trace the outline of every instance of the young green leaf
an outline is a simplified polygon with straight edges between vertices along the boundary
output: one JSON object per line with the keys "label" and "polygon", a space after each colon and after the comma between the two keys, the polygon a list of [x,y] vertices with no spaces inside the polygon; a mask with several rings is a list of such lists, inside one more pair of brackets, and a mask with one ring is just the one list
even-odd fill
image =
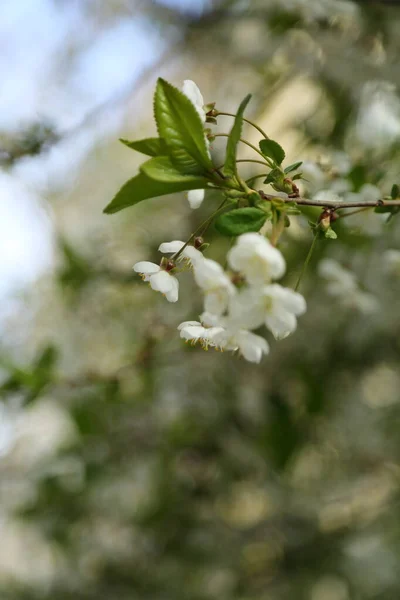
{"label": "young green leaf", "polygon": [[228,212],[221,215],[215,220],[215,226],[219,233],[226,236],[238,236],[243,233],[250,232],[259,231],[267,219],[267,214],[261,210],[253,207],[245,207]]}
{"label": "young green leaf", "polygon": [[140,170],[144,173],[151,179],[162,182],[191,182],[194,180],[198,181],[200,176],[184,174],[178,170],[167,156],[158,156],[150,159],[141,165]]}
{"label": "young green leaf", "polygon": [[212,168],[212,163],[207,146],[203,126],[200,117],[191,101],[179,90],[163,79],[159,78],[157,84],[154,99],[154,109],[159,135],[167,144],[172,162],[183,172],[187,174],[201,174],[206,169]]}
{"label": "young green leaf", "polygon": [[400,188],[398,184],[393,184],[392,188],[391,189],[391,198],[394,200],[398,198],[399,198],[400,192]]}
{"label": "young green leaf", "polygon": [[284,177],[284,175],[280,168],[276,168],[271,170],[267,177],[264,181],[264,184],[275,183],[273,182],[283,181]]}
{"label": "young green leaf", "polygon": [[236,155],[237,148],[241,135],[244,112],[251,98],[250,94],[244,98],[239,107],[235,117],[234,123],[229,135],[227,143],[226,154],[224,169],[224,174],[229,177],[235,176],[237,174]]}
{"label": "young green leaf", "polygon": [[162,138],[146,138],[146,139],[135,141],[131,141],[123,139],[120,139],[121,142],[128,147],[141,153],[150,156],[163,156],[168,155],[168,148],[165,142]]}
{"label": "young green leaf", "polygon": [[295,163],[294,163],[285,168],[284,171],[287,174],[291,172],[295,171],[302,165],[302,161],[300,161]]}
{"label": "young green leaf", "polygon": [[149,178],[145,173],[141,172],[126,183],[119,191],[114,198],[105,208],[103,212],[107,214],[112,214],[136,204],[144,200],[151,198],[194,189],[207,188],[207,179],[199,177],[184,181],[166,182],[157,181]]}
{"label": "young green leaf", "polygon": [[325,238],[332,239],[337,239],[338,236],[337,235],[335,231],[330,227],[328,227],[328,228],[324,233]]}
{"label": "young green leaf", "polygon": [[283,149],[276,141],[269,139],[264,139],[259,142],[259,146],[261,151],[265,157],[272,158],[277,165],[281,165],[285,157],[285,153]]}

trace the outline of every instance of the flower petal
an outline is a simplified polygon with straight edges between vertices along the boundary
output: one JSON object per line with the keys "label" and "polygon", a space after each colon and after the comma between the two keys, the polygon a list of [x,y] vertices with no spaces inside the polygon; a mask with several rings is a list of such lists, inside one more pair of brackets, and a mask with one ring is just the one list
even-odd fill
{"label": "flower petal", "polygon": [[195,209],[199,208],[203,201],[205,196],[205,193],[204,189],[196,189],[194,190],[190,190],[187,194],[188,201],[191,208]]}
{"label": "flower petal", "polygon": [[239,347],[240,352],[247,361],[256,363],[260,363],[263,354],[269,354],[269,346],[267,341],[262,337],[244,330],[237,333],[235,337]]}
{"label": "flower petal", "polygon": [[192,103],[195,107],[203,123],[205,123],[206,119],[206,115],[204,109],[204,100],[199,88],[194,81],[190,80],[184,80],[183,84],[182,91],[185,95]]}
{"label": "flower petal", "polygon": [[150,285],[153,290],[158,291],[164,294],[168,293],[172,289],[173,285],[172,280],[173,282],[173,277],[169,273],[164,270],[162,270],[155,274],[150,277]]}
{"label": "flower petal", "polygon": [[165,242],[160,245],[158,249],[162,254],[174,253],[178,252],[184,246],[185,242],[179,240],[175,240],[170,242]]}
{"label": "flower petal", "polygon": [[267,328],[271,331],[276,340],[281,340],[285,338],[295,331],[297,326],[297,321],[295,315],[291,313],[281,310],[283,311],[276,311],[266,316],[265,321]]}
{"label": "flower petal", "polygon": [[170,290],[165,293],[166,299],[170,302],[177,302],[179,295],[179,283],[176,277],[172,276],[170,276],[172,281],[172,285]]}
{"label": "flower petal", "polygon": [[152,274],[156,273],[160,271],[160,266],[156,264],[149,261],[141,261],[136,263],[133,267],[134,271],[143,274]]}

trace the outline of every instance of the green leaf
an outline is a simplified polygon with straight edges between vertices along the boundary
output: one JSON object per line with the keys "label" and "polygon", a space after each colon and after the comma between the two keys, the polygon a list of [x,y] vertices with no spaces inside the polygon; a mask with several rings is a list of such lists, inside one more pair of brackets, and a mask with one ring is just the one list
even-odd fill
{"label": "green leaf", "polygon": [[354,166],[348,174],[347,177],[351,183],[353,188],[353,192],[358,192],[367,181],[367,170],[364,164],[359,164]]}
{"label": "green leaf", "polygon": [[284,171],[287,174],[291,172],[295,171],[302,165],[302,161],[300,161],[295,163],[294,163],[285,168]]}
{"label": "green leaf", "polygon": [[142,172],[128,181],[119,191],[111,202],[105,208],[103,212],[107,214],[112,214],[136,204],[144,200],[151,198],[194,189],[207,188],[207,180],[204,178],[194,178],[189,181],[164,182],[151,179],[144,173]]}
{"label": "green leaf", "polygon": [[332,239],[337,239],[337,235],[335,231],[330,227],[328,227],[328,229],[324,232],[325,238]]}
{"label": "green leaf", "polygon": [[190,175],[184,174],[177,169],[172,163],[170,158],[165,156],[161,156],[152,158],[141,165],[140,170],[151,179],[158,181],[170,183],[175,182],[188,182],[189,184],[193,181],[200,182],[200,188],[204,183],[202,178],[196,175]]}
{"label": "green leaf", "polygon": [[273,182],[279,181],[283,181],[284,177],[284,175],[280,168],[276,168],[271,170],[267,177],[264,181],[264,184],[275,183]]}
{"label": "green leaf", "polygon": [[280,165],[283,161],[285,157],[285,153],[283,149],[276,141],[269,139],[264,139],[259,142],[259,146],[261,151],[265,157],[272,158],[277,165]]}
{"label": "green leaf", "polygon": [[297,174],[292,177],[292,181],[298,180],[303,178],[302,177],[303,173],[299,173]]}
{"label": "green leaf", "polygon": [[216,229],[223,235],[228,236],[237,236],[247,232],[259,231],[267,219],[266,213],[254,207],[245,207],[228,212],[223,214],[216,219],[215,224]]}
{"label": "green leaf", "polygon": [[168,154],[168,148],[165,142],[162,138],[148,138],[141,140],[136,141],[132,141],[126,140],[121,138],[120,141],[126,146],[143,154],[150,156],[163,156]]}
{"label": "green leaf", "polygon": [[400,192],[400,188],[398,184],[393,184],[392,188],[391,189],[391,197],[394,201],[395,200],[398,198],[399,198]]}
{"label": "green leaf", "polygon": [[237,148],[241,135],[243,120],[243,114],[251,98],[250,94],[244,98],[239,107],[235,117],[234,123],[229,135],[227,143],[224,170],[224,174],[231,177],[237,175],[236,154]]}
{"label": "green leaf", "polygon": [[212,162],[209,155],[202,123],[200,117],[191,101],[180,91],[165,80],[158,78],[154,99],[154,109],[159,135],[167,144],[172,161],[178,169],[187,174],[201,174],[206,169],[212,168]]}

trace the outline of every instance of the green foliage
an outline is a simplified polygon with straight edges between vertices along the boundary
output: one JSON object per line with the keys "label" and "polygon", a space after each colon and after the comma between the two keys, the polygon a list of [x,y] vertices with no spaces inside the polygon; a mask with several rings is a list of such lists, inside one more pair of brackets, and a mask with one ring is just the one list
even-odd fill
{"label": "green foliage", "polygon": [[276,141],[269,139],[264,139],[259,142],[259,146],[261,151],[265,157],[272,158],[277,165],[281,165],[285,157],[285,153],[283,149]]}
{"label": "green foliage", "polygon": [[394,200],[398,199],[400,196],[400,186],[397,184],[393,184],[392,188],[391,189],[391,198]]}
{"label": "green foliage", "polygon": [[146,138],[146,139],[135,141],[131,141],[123,139],[120,139],[121,142],[128,147],[141,153],[150,156],[162,156],[168,154],[168,148],[165,142],[162,138]]}
{"label": "green foliage", "polygon": [[103,211],[107,214],[112,214],[136,204],[147,199],[179,192],[195,189],[206,188],[207,184],[205,178],[193,178],[189,180],[171,182],[157,181],[149,178],[145,173],[141,172],[136,176],[128,181],[119,191],[110,203]]}
{"label": "green foliage", "polygon": [[226,176],[231,177],[237,175],[237,167],[236,158],[237,146],[241,136],[244,112],[251,98],[250,94],[244,98],[239,107],[235,117],[234,123],[228,138],[226,150],[226,155],[224,167],[224,172]]}
{"label": "green foliage", "polygon": [[247,232],[255,232],[260,230],[267,218],[267,214],[263,211],[254,207],[244,207],[223,214],[218,217],[215,222],[215,226],[219,233],[226,236],[237,236]]}
{"label": "green foliage", "polygon": [[267,177],[264,181],[264,184],[269,184],[280,181],[283,181],[284,177],[284,175],[280,168],[275,168],[270,171],[270,172]]}
{"label": "green foliage", "polygon": [[[207,186],[207,180],[198,176],[184,174],[177,169],[176,168],[169,157],[163,156],[152,158],[143,164],[140,169],[146,176],[153,180],[168,183],[185,183],[188,185],[187,189],[199,189]],[[195,187],[191,188],[194,183]]]}
{"label": "green foliage", "polygon": [[287,174],[297,170],[302,164],[302,161],[300,161],[290,165],[284,169],[284,173]]}
{"label": "green foliage", "polygon": [[48,345],[41,351],[33,362],[31,367],[25,369],[8,365],[8,370],[11,374],[0,387],[0,397],[6,398],[8,393],[13,392],[18,392],[22,394],[25,406],[30,404],[39,397],[41,393],[48,384],[52,382],[55,368],[58,357],[58,350],[52,345]]}
{"label": "green foliage", "polygon": [[157,84],[154,99],[154,112],[158,130],[160,137],[164,138],[168,147],[171,160],[182,173],[189,174],[203,174],[205,169],[212,169],[212,163],[208,153],[203,127],[200,117],[191,101],[179,90],[163,79],[159,78]]}
{"label": "green foliage", "polygon": [[335,231],[330,227],[328,227],[324,233],[325,238],[330,239],[337,239],[338,236],[337,235]]}

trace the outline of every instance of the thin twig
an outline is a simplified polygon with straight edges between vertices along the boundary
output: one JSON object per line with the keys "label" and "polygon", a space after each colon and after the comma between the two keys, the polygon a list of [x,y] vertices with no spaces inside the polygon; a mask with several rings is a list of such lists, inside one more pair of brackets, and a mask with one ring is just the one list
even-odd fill
{"label": "thin twig", "polygon": [[261,190],[257,191],[263,199],[270,201],[277,198],[284,202],[294,202],[299,205],[311,206],[323,208],[331,208],[335,210],[346,208],[355,208],[359,207],[372,208],[381,206],[392,207],[400,206],[400,200],[386,200],[380,199],[376,201],[343,202],[327,201],[321,201],[306,199],[299,197],[293,197],[267,194]]}

